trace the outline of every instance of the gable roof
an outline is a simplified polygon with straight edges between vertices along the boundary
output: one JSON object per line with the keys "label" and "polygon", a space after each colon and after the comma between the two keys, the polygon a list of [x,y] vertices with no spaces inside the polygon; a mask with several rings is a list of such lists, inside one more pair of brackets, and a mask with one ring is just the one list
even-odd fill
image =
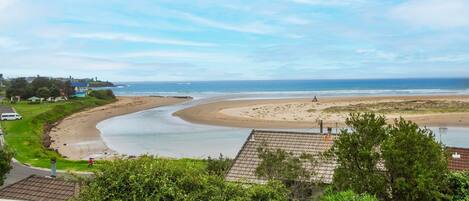
{"label": "gable roof", "polygon": [[39,200],[57,200],[55,201],[69,200],[79,192],[79,186],[77,183],[58,179],[31,175],[31,176],[5,187],[0,190],[0,199],[30,200],[34,201]]}
{"label": "gable roof", "polygon": [[32,101],[33,100],[38,100],[42,99],[35,96],[31,97],[27,99]]}
{"label": "gable roof", "polygon": [[[258,153],[257,148],[263,144],[265,144],[268,148],[273,150],[280,149],[290,152],[297,156],[298,156],[304,153],[316,155],[328,150],[333,145],[334,135],[328,137],[324,134],[301,132],[275,131],[253,130],[247,139],[245,143],[234,160],[232,166],[226,176],[226,180],[231,181],[249,183],[264,183],[267,181],[257,177],[255,172],[257,167],[261,161],[258,157]],[[334,170],[336,166],[336,162],[333,160],[322,159],[322,161],[318,161],[317,167],[313,167],[309,164],[305,164],[306,169],[314,170],[317,174],[317,175],[313,180],[324,183],[331,183]]]}
{"label": "gable roof", "polygon": [[447,147],[447,150],[450,154],[448,162],[448,169],[452,171],[464,171],[469,170],[469,148],[451,147]]}

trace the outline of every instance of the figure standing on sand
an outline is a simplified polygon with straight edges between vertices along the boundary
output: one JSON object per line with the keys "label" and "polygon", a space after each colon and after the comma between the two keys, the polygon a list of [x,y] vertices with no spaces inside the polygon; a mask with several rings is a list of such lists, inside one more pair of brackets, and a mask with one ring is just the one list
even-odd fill
{"label": "figure standing on sand", "polygon": [[88,161],[88,166],[89,168],[93,167],[94,161],[94,159],[90,157]]}
{"label": "figure standing on sand", "polygon": [[318,100],[316,96],[315,95],[312,101],[313,102],[318,102]]}

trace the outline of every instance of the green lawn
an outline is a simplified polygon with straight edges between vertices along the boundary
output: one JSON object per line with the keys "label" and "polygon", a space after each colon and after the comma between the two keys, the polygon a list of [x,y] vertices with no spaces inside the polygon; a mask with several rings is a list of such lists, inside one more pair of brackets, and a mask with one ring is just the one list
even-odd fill
{"label": "green lawn", "polygon": [[[46,149],[42,144],[44,128],[44,125],[58,121],[69,115],[81,110],[106,104],[114,101],[111,100],[101,100],[94,98],[84,98],[58,103],[30,104],[23,102],[12,105],[19,114],[23,116],[23,119],[18,121],[4,121],[1,124],[5,132],[5,139],[8,146],[15,151],[15,158],[21,162],[27,164],[37,167],[50,168],[50,158],[57,158],[57,169],[79,171],[85,171],[89,170],[86,161],[77,161],[67,160],[54,151]],[[98,161],[96,165],[100,165]]]}

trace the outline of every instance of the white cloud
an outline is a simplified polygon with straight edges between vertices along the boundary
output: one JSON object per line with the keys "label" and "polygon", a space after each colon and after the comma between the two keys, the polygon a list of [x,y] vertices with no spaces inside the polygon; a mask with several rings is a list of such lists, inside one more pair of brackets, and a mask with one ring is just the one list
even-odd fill
{"label": "white cloud", "polygon": [[462,55],[451,55],[437,56],[431,57],[426,60],[429,62],[465,62],[469,61],[469,55],[465,55],[461,54]]}
{"label": "white cloud", "polygon": [[184,40],[168,39],[152,37],[147,37],[128,34],[120,33],[88,33],[84,34],[72,34],[71,37],[74,38],[90,39],[97,40],[108,40],[123,41],[132,42],[149,43],[158,44],[171,45],[190,46],[209,47],[216,46],[216,44],[210,43],[196,42]]}
{"label": "white cloud", "polygon": [[5,48],[5,49],[10,48],[18,44],[16,41],[10,38],[2,37],[0,37],[0,49]]}
{"label": "white cloud", "polygon": [[310,23],[309,20],[306,19],[293,16],[289,16],[285,18],[284,17],[284,21],[290,24],[301,25],[305,25]]}
{"label": "white cloud", "polygon": [[345,6],[358,3],[362,3],[364,1],[362,0],[293,0],[291,1],[296,3],[303,4],[314,5],[321,6]]}
{"label": "white cloud", "polygon": [[28,49],[17,41],[11,38],[5,37],[1,37],[0,35],[0,51],[12,52],[17,51]]}
{"label": "white cloud", "polygon": [[188,51],[145,51],[141,52],[135,52],[127,53],[120,56],[126,58],[136,58],[145,57],[149,58],[168,59],[200,61],[207,62],[205,61],[212,62],[239,62],[244,60],[239,57],[232,55],[217,53],[192,52]]}
{"label": "white cloud", "polygon": [[192,22],[202,25],[214,28],[232,31],[240,32],[244,33],[261,34],[270,34],[275,32],[274,28],[261,22],[252,22],[245,24],[231,24],[223,22],[213,20],[193,15],[188,13],[180,12],[175,11],[175,14],[179,15],[179,17]]}
{"label": "white cloud", "polygon": [[374,49],[356,49],[355,52],[362,55],[371,56],[377,58],[377,59],[392,60],[396,59],[397,55],[393,53],[383,51]]}
{"label": "white cloud", "polygon": [[39,20],[43,19],[43,17],[49,15],[50,11],[49,12],[40,4],[34,4],[34,2],[25,1],[17,0],[0,0],[0,31],[5,30],[11,27],[14,27],[20,24],[34,20]]}
{"label": "white cloud", "polygon": [[391,17],[414,25],[427,26],[436,28],[459,27],[465,27],[469,26],[469,1],[465,0],[412,0],[401,4],[391,9],[390,14]]}

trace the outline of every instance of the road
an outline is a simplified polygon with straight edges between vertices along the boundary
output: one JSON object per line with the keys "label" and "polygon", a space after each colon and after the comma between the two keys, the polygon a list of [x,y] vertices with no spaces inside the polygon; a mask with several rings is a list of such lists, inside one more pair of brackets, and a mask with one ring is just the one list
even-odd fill
{"label": "road", "polygon": [[14,111],[12,107],[8,106],[7,106],[0,104],[0,114],[3,113],[13,113]]}

